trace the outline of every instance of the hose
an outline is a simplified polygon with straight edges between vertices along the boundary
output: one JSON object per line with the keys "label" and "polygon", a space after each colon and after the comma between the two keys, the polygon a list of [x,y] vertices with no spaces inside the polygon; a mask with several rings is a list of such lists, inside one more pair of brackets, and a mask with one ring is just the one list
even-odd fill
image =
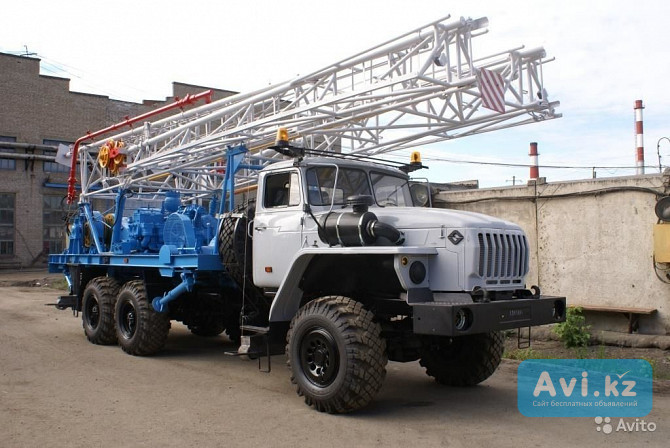
{"label": "hose", "polygon": [[397,245],[403,245],[405,238],[403,233],[391,225],[383,223],[377,220],[373,220],[368,226],[368,233],[376,239],[378,237],[383,237],[389,240],[392,244]]}

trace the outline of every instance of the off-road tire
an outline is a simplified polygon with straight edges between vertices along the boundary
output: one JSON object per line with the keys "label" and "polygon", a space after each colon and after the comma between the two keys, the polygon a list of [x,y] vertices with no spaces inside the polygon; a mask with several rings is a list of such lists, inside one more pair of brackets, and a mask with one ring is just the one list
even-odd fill
{"label": "off-road tire", "polygon": [[239,345],[241,338],[241,332],[239,324],[235,318],[227,318],[225,323],[214,322],[193,324],[189,324],[187,327],[191,332],[193,334],[200,337],[216,337],[225,331],[227,337],[232,342]]}
{"label": "off-road tire", "polygon": [[192,324],[188,325],[187,327],[194,335],[202,337],[215,337],[219,335],[224,332],[225,328],[224,323],[214,322],[202,322],[204,323]]}
{"label": "off-road tire", "polygon": [[496,331],[487,333],[456,337],[434,336],[428,336],[423,339],[422,343],[420,365],[426,368],[426,373],[441,384],[460,387],[467,386],[473,386],[485,380],[492,375],[500,364],[504,347],[502,334]]}
{"label": "off-road tire", "polygon": [[315,300],[303,306],[292,320],[287,337],[287,364],[291,372],[291,382],[296,385],[297,394],[304,397],[306,404],[321,412],[336,413],[345,413],[355,411],[369,404],[380,390],[386,373],[385,368],[387,361],[385,340],[381,338],[381,326],[375,322],[373,313],[365,309],[362,304],[346,297],[336,296],[327,296]]}
{"label": "off-road tire", "polygon": [[218,233],[218,249],[220,258],[228,273],[239,286],[241,288],[245,281],[253,286],[250,281],[252,265],[252,242],[247,233],[248,219],[243,214],[226,214],[221,218],[221,222]]}
{"label": "off-road tire", "polygon": [[143,280],[135,280],[125,283],[120,289],[115,309],[117,339],[119,344],[124,351],[132,355],[143,356],[155,354],[164,347],[170,327],[170,321],[167,313],[159,313],[154,310],[147,295]]}
{"label": "off-road tire", "polygon": [[191,332],[193,334],[200,337],[215,337],[221,334],[225,331],[229,339],[238,345],[240,341],[240,307],[235,300],[231,300],[232,295],[227,290],[218,292],[205,291],[201,291],[196,295],[197,300],[190,301],[194,305],[194,309],[187,310],[183,322]]}
{"label": "off-road tire", "polygon": [[[246,214],[240,213],[227,213],[221,219],[218,231],[218,250],[221,261],[229,276],[233,279],[239,290],[239,300],[240,308],[244,302],[244,325],[267,326],[270,304],[262,289],[255,286],[252,279],[253,259],[252,239],[248,234],[248,223],[254,219],[254,209],[249,209]],[[232,326],[239,327],[239,320],[236,314],[235,319],[236,324],[226,323],[227,334],[235,343],[240,341],[239,330]]]}
{"label": "off-road tire", "polygon": [[91,343],[99,345],[111,345],[116,344],[117,340],[114,319],[114,311],[119,285],[114,278],[104,277],[97,277],[89,281],[83,293],[82,302],[82,323],[85,334],[87,338]]}

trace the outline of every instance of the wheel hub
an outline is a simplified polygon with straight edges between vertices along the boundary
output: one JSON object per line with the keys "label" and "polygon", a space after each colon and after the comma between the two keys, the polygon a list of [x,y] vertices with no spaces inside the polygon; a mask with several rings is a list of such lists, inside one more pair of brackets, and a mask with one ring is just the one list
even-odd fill
{"label": "wheel hub", "polygon": [[134,312],[130,311],[126,316],[126,326],[131,332],[134,330],[135,324],[135,317]]}
{"label": "wheel hub", "polygon": [[100,318],[100,311],[98,303],[92,296],[87,306],[86,321],[87,325],[92,329],[96,329],[98,325]]}
{"label": "wheel hub", "polygon": [[300,348],[300,354],[301,366],[307,378],[314,384],[321,387],[325,387],[332,383],[337,375],[337,371],[339,367],[339,354],[337,345],[331,334],[321,327],[309,330],[303,338]]}
{"label": "wheel hub", "polygon": [[327,367],[328,361],[328,355],[329,355],[328,351],[323,349],[324,348],[318,348],[314,353],[314,363],[323,367]]}
{"label": "wheel hub", "polygon": [[136,330],[136,326],[137,322],[136,315],[134,307],[130,304],[125,304],[122,310],[120,322],[120,326],[124,337],[130,339],[134,334]]}

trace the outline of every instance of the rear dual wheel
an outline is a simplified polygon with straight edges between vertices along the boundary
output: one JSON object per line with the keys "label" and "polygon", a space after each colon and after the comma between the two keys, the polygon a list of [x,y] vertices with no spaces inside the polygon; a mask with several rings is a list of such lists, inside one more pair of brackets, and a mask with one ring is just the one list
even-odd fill
{"label": "rear dual wheel", "polygon": [[119,345],[127,353],[140,356],[153,355],[164,347],[170,327],[169,316],[165,313],[159,313],[154,310],[148,297],[143,280],[135,280],[128,282],[121,287],[115,307],[116,327],[116,333]]}
{"label": "rear dual wheel", "polygon": [[85,334],[87,338],[91,343],[99,345],[114,345],[117,341],[114,320],[114,311],[119,285],[117,281],[110,277],[97,277],[88,282],[84,290],[82,304],[82,322]]}

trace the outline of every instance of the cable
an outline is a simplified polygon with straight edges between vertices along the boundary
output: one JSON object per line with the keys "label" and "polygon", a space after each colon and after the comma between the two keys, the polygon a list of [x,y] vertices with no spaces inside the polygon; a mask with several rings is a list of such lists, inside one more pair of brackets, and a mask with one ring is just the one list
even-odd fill
{"label": "cable", "polygon": [[[114,92],[114,90],[107,90],[107,88],[96,84],[90,81],[91,73],[76,67],[71,66],[55,60],[39,53],[35,55],[40,58],[42,62],[44,62],[50,65],[57,70],[70,76],[79,79],[82,83],[99,91],[105,92],[108,96],[121,98],[126,95],[121,95],[120,92]],[[135,86],[127,85],[119,82],[118,79],[115,79],[116,84],[121,86],[126,89],[131,89],[146,96],[152,94],[146,90],[140,89]],[[88,79],[78,75],[70,70],[74,70],[85,75],[89,75]],[[43,63],[40,68],[45,68]]]}
{"label": "cable", "polygon": [[[527,168],[536,166],[536,165],[516,163],[493,162],[481,161],[461,160],[437,157],[432,157],[423,157],[424,160],[429,160],[442,162],[471,164],[513,167]],[[601,166],[595,165],[581,166],[559,165],[537,165],[538,168],[549,169],[626,169],[634,169],[639,168],[636,166]],[[645,166],[645,168],[659,168],[656,166]]]}
{"label": "cable", "polygon": [[[403,162],[358,154],[336,153],[328,151],[309,149],[304,149],[306,154],[320,155],[343,159],[357,159],[371,161],[397,167],[405,165]],[[513,167],[528,168],[535,166],[530,164],[498,162],[482,161],[478,161],[426,156],[428,157],[422,157],[424,160],[441,162],[467,164]],[[582,166],[572,165],[537,165],[538,168],[549,169],[583,169],[587,170],[598,169],[612,170],[627,169],[635,169],[640,167],[634,166],[618,166],[596,165],[586,165]],[[647,165],[643,168],[654,169],[659,168],[656,166]]]}
{"label": "cable", "polygon": [[[654,253],[652,260],[653,265],[654,269],[656,275],[659,280],[665,283],[670,284],[670,264],[666,263],[662,263],[656,262],[655,255]],[[659,271],[663,273],[665,278],[662,277]],[[662,268],[661,265],[665,265]]]}
{"label": "cable", "polygon": [[371,156],[367,156],[358,154],[354,154],[338,153],[328,151],[309,149],[304,149],[305,154],[321,155],[326,157],[330,157],[347,160],[358,160],[371,161],[388,166],[391,166],[397,168],[401,166],[406,165],[404,163],[387,159],[383,159]]}

